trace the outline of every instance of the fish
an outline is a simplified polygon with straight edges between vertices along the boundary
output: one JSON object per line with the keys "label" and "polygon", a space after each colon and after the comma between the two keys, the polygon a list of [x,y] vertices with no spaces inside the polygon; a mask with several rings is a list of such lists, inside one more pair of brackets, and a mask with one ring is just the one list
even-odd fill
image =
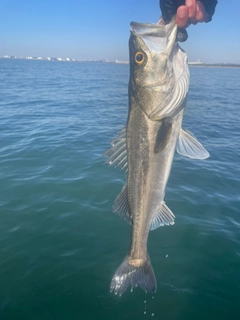
{"label": "fish", "polygon": [[190,77],[187,58],[187,54],[181,49],[176,40],[177,34],[177,26],[174,17],[168,25],[139,23],[131,22],[129,45],[129,53],[130,75],[128,90],[129,108],[127,122],[116,138],[111,142],[111,148],[104,154],[109,157],[106,162],[111,165],[118,166],[126,172],[127,176],[126,183],[114,203],[112,210],[131,225],[131,242],[129,251],[113,277],[110,286],[110,291],[120,296],[129,288],[141,287],[145,292],[155,293],[157,289],[157,284],[154,272],[147,249],[147,244],[149,232],[161,226],[174,224],[175,217],[164,201],[165,191],[173,160],[175,151],[184,156],[194,159],[205,159],[210,156],[207,151],[191,132],[182,130],[182,121],[188,93]]}

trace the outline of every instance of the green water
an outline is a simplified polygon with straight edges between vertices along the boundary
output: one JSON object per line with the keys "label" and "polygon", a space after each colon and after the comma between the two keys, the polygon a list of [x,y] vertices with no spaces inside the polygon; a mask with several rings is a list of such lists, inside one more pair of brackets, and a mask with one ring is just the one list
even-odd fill
{"label": "green water", "polygon": [[89,319],[144,319],[182,320],[203,319],[240,319],[240,281],[239,268],[240,262],[239,209],[240,171],[239,167],[240,69],[191,69],[191,85],[183,126],[194,133],[211,155],[206,161],[192,161],[176,155],[166,193],[166,202],[176,216],[176,225],[169,227],[163,227],[151,232],[148,246],[159,289],[154,296],[145,294],[140,288],[124,293],[121,298],[110,293],[109,287],[112,276],[127,253],[130,239],[130,227],[112,212],[112,205],[125,180],[125,173],[104,164],[103,152],[109,147],[109,143],[125,123],[127,116],[127,96],[128,66],[112,64],[69,63],[34,61],[0,60],[1,75],[0,126],[1,130],[0,155],[0,320],[26,320],[51,319],[56,320]]}

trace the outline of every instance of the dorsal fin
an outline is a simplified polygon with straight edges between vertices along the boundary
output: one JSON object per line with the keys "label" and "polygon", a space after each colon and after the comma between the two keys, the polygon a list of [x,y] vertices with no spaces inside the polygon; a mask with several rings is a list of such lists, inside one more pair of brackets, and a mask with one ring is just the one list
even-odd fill
{"label": "dorsal fin", "polygon": [[117,138],[116,138],[111,142],[111,146],[109,150],[107,150],[103,155],[108,156],[108,160],[105,162],[109,164],[109,165],[118,166],[126,171],[127,171],[127,159],[126,140],[126,127],[124,127],[118,134]]}
{"label": "dorsal fin", "polygon": [[128,191],[127,184],[125,184],[122,190],[119,194],[115,200],[113,207],[113,211],[117,213],[122,219],[126,221],[130,224],[132,224],[132,219],[130,216],[130,212],[128,200]]}

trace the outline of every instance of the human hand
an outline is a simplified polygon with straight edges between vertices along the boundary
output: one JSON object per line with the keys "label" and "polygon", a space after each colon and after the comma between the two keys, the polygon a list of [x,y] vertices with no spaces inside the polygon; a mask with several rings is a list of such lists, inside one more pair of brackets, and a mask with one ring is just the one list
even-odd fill
{"label": "human hand", "polygon": [[181,5],[177,10],[176,17],[176,22],[179,28],[185,28],[187,27],[191,24],[196,24],[199,22],[208,22],[209,20],[209,14],[207,13],[203,4],[201,1],[191,0],[186,0],[185,5]]}
{"label": "human hand", "polygon": [[186,28],[191,24],[195,24],[199,22],[210,22],[215,11],[215,8],[218,2],[217,0],[203,0],[199,1],[195,0],[159,0],[160,6],[162,13],[162,18],[166,24],[171,21],[172,16],[176,14],[176,22],[179,28]]}
{"label": "human hand", "polygon": [[171,18],[176,14],[176,22],[178,26],[177,41],[183,42],[187,40],[188,36],[186,29],[190,24],[196,24],[199,22],[210,22],[215,11],[215,8],[218,2],[217,0],[203,0],[199,1],[195,0],[159,0],[160,6],[162,13],[162,22],[166,24],[170,22]]}

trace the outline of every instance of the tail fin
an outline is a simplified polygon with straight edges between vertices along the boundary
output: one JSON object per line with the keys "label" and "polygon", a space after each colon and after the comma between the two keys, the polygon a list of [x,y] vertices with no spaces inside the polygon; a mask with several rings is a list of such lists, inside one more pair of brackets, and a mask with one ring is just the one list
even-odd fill
{"label": "tail fin", "polygon": [[[114,294],[121,296],[128,288],[131,284],[131,288],[137,287],[138,285],[146,292],[155,293],[157,288],[156,280],[152,266],[150,260],[143,261],[145,262],[139,266],[135,266],[129,263],[129,259],[127,256],[123,262],[117,270],[111,282],[110,288],[110,292],[114,292]],[[134,262],[134,260],[131,261]]]}

